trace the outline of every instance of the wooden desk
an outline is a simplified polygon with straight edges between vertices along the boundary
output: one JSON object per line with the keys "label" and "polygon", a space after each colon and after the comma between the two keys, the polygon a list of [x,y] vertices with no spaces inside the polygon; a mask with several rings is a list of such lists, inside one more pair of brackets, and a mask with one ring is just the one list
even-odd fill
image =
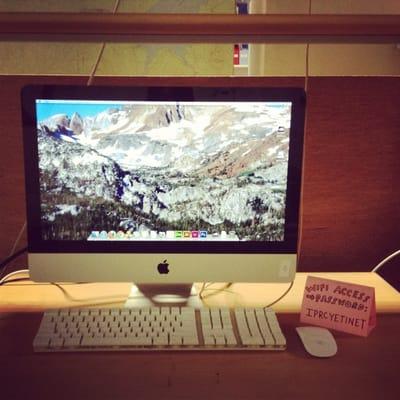
{"label": "wooden desk", "polygon": [[[122,304],[130,286],[125,284],[102,284],[65,286],[70,298],[64,298],[63,292],[55,287],[26,283],[22,285],[0,287],[0,391],[2,399],[90,399],[189,399],[193,398],[222,399],[379,399],[398,399],[400,395],[398,365],[400,350],[398,342],[400,327],[400,295],[374,274],[329,274],[330,278],[373,284],[376,288],[378,314],[378,324],[367,339],[335,332],[339,350],[335,357],[328,359],[315,359],[306,354],[294,330],[299,323],[298,311],[306,274],[298,274],[293,290],[276,309],[281,326],[287,338],[288,347],[285,352],[252,353],[243,351],[226,353],[210,352],[198,353],[158,352],[140,353],[96,353],[38,354],[32,353],[32,342],[41,318],[40,310],[52,306],[65,306],[101,303]],[[270,301],[273,296],[271,285],[255,285],[235,284],[231,289],[235,293],[221,293],[205,298],[208,305],[261,305]],[[282,291],[283,286],[275,290]]]}

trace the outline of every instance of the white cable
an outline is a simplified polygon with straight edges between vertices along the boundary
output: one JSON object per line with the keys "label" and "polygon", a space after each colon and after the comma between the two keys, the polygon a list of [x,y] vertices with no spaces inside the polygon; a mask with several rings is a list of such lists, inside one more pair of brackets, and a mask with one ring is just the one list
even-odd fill
{"label": "white cable", "polygon": [[390,260],[396,256],[400,254],[400,250],[397,250],[384,259],[373,268],[371,272],[375,272],[383,265]]}
{"label": "white cable", "polygon": [[264,310],[266,308],[270,308],[271,306],[276,304],[277,303],[287,295],[292,288],[294,284],[294,280],[292,281],[291,281],[289,286],[285,292],[278,298],[272,302],[265,306],[263,306]]}
{"label": "white cable", "polygon": [[[102,42],[99,52],[91,72],[88,78],[87,85],[87,86],[91,86],[92,83],[99,64],[103,54],[105,48],[106,42]],[[119,6],[120,0],[116,0],[114,6],[112,13],[114,15],[116,14]]]}
{"label": "white cable", "polygon": [[0,285],[1,285],[6,282],[10,278],[13,276],[21,274],[25,274],[27,273],[29,278],[29,270],[27,269],[23,269],[19,270],[11,272],[2,278],[0,280]]}
{"label": "white cable", "polygon": [[10,258],[14,253],[18,245],[22,235],[26,227],[26,219],[14,243],[11,251],[9,255]]}
{"label": "white cable", "polygon": [[[15,253],[17,247],[27,224],[26,219],[14,243],[8,258],[13,256]],[[3,282],[3,280],[9,275],[7,275],[3,277],[1,276],[6,272],[7,268],[7,264],[3,267],[5,268],[1,271],[0,272],[0,286]]]}

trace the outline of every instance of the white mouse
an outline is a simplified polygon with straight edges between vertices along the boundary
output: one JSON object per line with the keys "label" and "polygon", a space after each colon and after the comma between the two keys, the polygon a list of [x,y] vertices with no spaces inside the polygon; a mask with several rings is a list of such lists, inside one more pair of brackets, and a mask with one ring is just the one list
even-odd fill
{"label": "white mouse", "polygon": [[334,356],[337,352],[337,345],[335,340],[329,329],[313,326],[306,326],[304,327],[297,327],[296,330],[305,348],[308,353],[315,357],[330,357]]}

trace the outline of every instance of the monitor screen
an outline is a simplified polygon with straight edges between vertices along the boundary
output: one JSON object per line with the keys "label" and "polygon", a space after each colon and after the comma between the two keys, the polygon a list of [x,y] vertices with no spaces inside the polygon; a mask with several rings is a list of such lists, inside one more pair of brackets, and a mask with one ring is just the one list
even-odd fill
{"label": "monitor screen", "polygon": [[25,159],[27,171],[28,219],[29,246],[32,253],[146,253],[167,255],[171,253],[208,254],[279,254],[296,253],[304,112],[304,92],[298,89],[189,87],[134,87],[130,88],[49,86],[29,86],[23,92]]}

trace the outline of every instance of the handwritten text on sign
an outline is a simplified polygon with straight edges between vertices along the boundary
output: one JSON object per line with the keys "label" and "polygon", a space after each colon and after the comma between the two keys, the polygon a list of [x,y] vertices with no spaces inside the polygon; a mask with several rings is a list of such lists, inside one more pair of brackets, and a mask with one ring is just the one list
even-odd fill
{"label": "handwritten text on sign", "polygon": [[376,326],[376,318],[375,295],[374,288],[360,285],[309,276],[306,282],[300,318],[301,322],[320,326],[346,332],[357,335],[367,336],[372,329]]}

